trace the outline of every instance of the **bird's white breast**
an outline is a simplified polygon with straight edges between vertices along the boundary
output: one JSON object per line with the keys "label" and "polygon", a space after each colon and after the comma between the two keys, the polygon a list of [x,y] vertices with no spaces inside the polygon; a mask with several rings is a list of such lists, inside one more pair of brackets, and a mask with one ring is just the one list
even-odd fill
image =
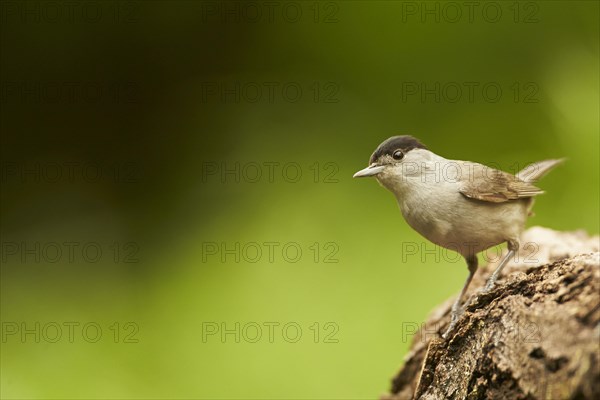
{"label": "bird's white breast", "polygon": [[384,171],[377,178],[380,183],[395,194],[401,211],[405,219],[410,226],[430,241],[443,247],[457,251],[466,256],[477,253],[519,235],[527,215],[527,201],[514,201],[502,203],[492,203],[465,198],[459,191],[462,179],[469,179],[461,161],[448,160],[424,149],[415,149],[408,152],[403,162],[394,167],[396,171]]}

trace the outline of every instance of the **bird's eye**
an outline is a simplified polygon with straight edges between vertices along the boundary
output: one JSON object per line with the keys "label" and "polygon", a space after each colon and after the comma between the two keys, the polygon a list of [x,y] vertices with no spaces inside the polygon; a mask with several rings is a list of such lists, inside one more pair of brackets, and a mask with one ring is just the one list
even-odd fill
{"label": "bird's eye", "polygon": [[397,151],[394,151],[393,155],[392,155],[395,160],[400,160],[404,157],[404,153],[400,150],[395,150]]}

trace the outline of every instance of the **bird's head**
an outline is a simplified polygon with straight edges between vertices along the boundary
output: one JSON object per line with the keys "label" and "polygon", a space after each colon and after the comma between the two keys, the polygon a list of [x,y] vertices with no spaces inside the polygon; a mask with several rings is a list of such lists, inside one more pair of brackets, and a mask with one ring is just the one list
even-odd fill
{"label": "bird's head", "polygon": [[396,181],[403,176],[403,164],[410,160],[416,161],[419,157],[413,157],[412,151],[419,149],[428,150],[419,140],[411,136],[404,135],[390,137],[379,145],[370,157],[369,166],[355,173],[353,178],[364,177],[374,177],[384,186],[389,187],[392,183],[392,181]]}

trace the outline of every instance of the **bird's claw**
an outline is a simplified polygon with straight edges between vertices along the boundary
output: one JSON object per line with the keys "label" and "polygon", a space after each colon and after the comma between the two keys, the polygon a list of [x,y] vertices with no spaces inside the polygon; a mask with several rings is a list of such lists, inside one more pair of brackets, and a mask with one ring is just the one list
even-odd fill
{"label": "bird's claw", "polygon": [[457,322],[457,320],[453,320],[445,331],[442,335],[443,340],[444,339],[447,339],[449,335],[449,334],[454,328]]}
{"label": "bird's claw", "polygon": [[442,335],[442,338],[447,339],[449,332],[453,330],[460,317],[463,313],[465,308],[461,307],[457,309],[454,309],[453,307],[452,311],[450,324],[446,330]]}

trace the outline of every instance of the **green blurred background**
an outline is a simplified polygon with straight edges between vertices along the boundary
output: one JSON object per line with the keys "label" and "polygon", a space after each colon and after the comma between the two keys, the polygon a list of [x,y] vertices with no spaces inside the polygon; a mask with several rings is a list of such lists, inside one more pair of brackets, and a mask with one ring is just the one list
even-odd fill
{"label": "green blurred background", "polygon": [[[403,257],[406,244],[426,242],[404,223],[392,196],[371,180],[352,180],[352,173],[365,166],[373,148],[390,135],[412,133],[443,157],[479,161],[511,171],[542,158],[566,157],[569,161],[539,183],[548,193],[538,198],[530,225],[598,233],[599,177],[599,7],[594,1],[480,2],[471,15],[465,3],[415,2],[128,2],[3,2],[1,12],[2,253],[1,286],[1,397],[14,398],[370,399],[386,392],[410,345],[406,335],[438,304],[459,291],[467,272],[462,261],[428,254]],[[223,326],[240,334],[207,334]],[[276,242],[271,260],[264,242]],[[240,244],[239,262],[228,252]],[[263,335],[252,343],[259,325]],[[267,323],[275,324],[271,341]],[[66,243],[74,243],[71,258]]]}

